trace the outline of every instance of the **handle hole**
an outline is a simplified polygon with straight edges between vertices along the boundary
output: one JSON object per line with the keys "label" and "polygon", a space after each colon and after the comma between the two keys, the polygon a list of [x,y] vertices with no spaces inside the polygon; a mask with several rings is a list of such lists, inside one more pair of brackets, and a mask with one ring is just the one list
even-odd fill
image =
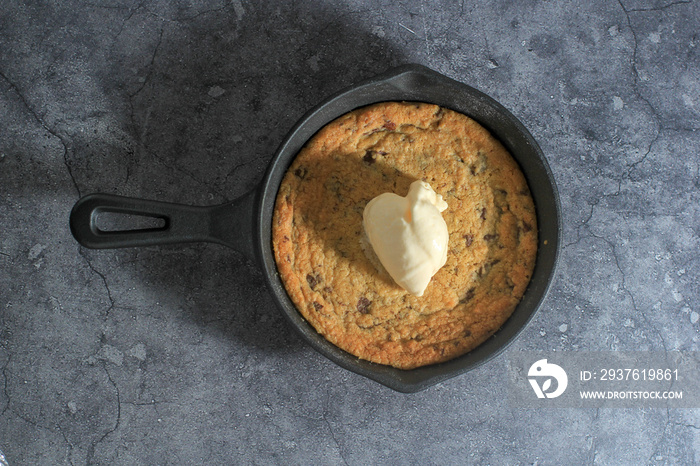
{"label": "handle hole", "polygon": [[95,225],[99,231],[104,232],[130,231],[139,230],[152,230],[165,229],[167,223],[165,218],[151,216],[110,212],[97,212],[94,219]]}

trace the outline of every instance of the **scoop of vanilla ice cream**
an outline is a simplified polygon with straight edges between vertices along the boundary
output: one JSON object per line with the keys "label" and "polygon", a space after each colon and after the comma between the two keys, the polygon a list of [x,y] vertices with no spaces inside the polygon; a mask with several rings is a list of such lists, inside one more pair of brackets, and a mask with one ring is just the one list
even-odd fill
{"label": "scoop of vanilla ice cream", "polygon": [[370,244],[382,264],[394,281],[413,295],[422,296],[432,277],[446,262],[449,236],[447,226],[441,214],[448,207],[442,196],[437,194],[427,182],[416,181],[411,184],[407,197],[403,197],[393,193],[384,193],[371,200],[364,209],[363,218],[363,225]]}

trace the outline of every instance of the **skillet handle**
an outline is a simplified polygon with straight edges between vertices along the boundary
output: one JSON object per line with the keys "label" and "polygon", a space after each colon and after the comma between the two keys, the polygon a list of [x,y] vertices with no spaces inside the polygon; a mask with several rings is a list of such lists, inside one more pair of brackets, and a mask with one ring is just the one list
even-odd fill
{"label": "skillet handle", "polygon": [[[254,235],[254,213],[256,189],[231,202],[214,206],[193,206],[148,200],[105,194],[92,194],[82,197],[74,206],[70,215],[70,228],[73,235],[80,244],[90,249],[105,249],[159,245],[194,242],[211,242],[226,245],[240,252],[252,260],[256,259]],[[163,226],[147,229],[106,231],[99,229],[96,222],[97,215],[104,212],[137,215],[161,220]]]}

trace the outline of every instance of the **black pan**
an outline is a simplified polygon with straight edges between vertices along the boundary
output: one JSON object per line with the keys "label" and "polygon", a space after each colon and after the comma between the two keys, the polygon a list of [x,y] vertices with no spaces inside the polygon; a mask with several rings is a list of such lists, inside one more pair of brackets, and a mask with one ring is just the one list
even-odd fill
{"label": "black pan", "polygon": [[[245,254],[262,268],[271,292],[280,308],[291,324],[311,346],[340,366],[402,392],[415,392],[478,367],[501,352],[525,326],[541,304],[553,278],[561,239],[561,218],[559,200],[551,171],[541,150],[526,128],[505,108],[481,92],[420,65],[406,65],[394,69],[338,93],[308,112],[294,127],[280,146],[259,186],[237,200],[217,206],[198,207],[129,198],[104,194],[91,194],[80,199],[73,208],[70,218],[71,231],[78,242],[88,248],[115,248],[204,241],[222,244]],[[410,370],[402,370],[361,360],[331,344],[303,319],[289,298],[278,275],[271,242],[272,217],[276,195],[285,172],[300,149],[318,130],[336,118],[356,108],[383,101],[419,101],[433,103],[468,115],[490,130],[511,153],[520,165],[530,186],[536,207],[539,230],[539,246],[534,273],[525,295],[511,317],[491,338],[471,352],[447,362]],[[158,218],[165,226],[143,230],[117,231],[104,232],[96,227],[96,216],[101,212],[131,214]]]}

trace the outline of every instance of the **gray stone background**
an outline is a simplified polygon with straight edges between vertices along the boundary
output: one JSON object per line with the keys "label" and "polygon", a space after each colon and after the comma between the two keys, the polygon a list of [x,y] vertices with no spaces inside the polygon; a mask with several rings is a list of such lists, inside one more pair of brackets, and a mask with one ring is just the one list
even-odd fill
{"label": "gray stone background", "polygon": [[[700,410],[648,409],[570,409],[527,411],[507,403],[504,357],[517,350],[698,350],[700,197],[700,8],[697,1],[496,1],[492,2],[348,1],[251,2],[243,0],[8,0],[0,3],[0,443],[10,464],[201,464],[269,463],[346,464],[696,464],[700,459]],[[557,179],[564,215],[564,245],[556,281],[540,312],[505,354],[474,371],[412,395],[401,394],[335,366],[301,341],[276,309],[255,266],[230,249],[204,244],[107,251],[79,248],[68,230],[68,213],[81,194],[103,192],[200,205],[232,200],[257,184],[282,137],[305,111],[333,92],[395,65],[418,62],[488,93],[521,119],[541,144]]]}

